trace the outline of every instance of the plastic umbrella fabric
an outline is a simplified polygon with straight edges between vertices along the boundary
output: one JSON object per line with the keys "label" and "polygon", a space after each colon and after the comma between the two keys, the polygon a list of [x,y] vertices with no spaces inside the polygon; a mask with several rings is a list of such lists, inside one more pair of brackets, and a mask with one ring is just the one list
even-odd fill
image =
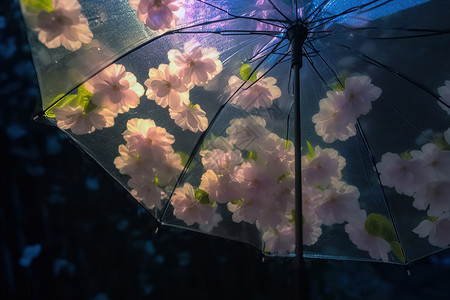
{"label": "plastic umbrella fabric", "polygon": [[176,226],[249,243],[270,255],[292,255],[296,249],[305,256],[340,259],[375,260],[396,263],[407,263],[450,245],[450,90],[449,29],[446,14],[450,8],[446,0],[347,0],[302,0],[215,1],[205,0],[130,0],[104,1],[60,0],[21,0],[42,96],[42,111],[36,116],[59,127],[116,179],[164,225]]}

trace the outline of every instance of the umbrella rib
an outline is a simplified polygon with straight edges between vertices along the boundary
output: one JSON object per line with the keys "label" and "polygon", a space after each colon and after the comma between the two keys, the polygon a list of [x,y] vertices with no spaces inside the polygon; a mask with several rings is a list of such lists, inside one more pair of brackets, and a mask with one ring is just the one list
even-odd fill
{"label": "umbrella rib", "polygon": [[450,33],[450,30],[449,30],[445,32],[430,32],[432,33],[414,35],[404,36],[384,37],[365,37],[358,35],[358,37],[359,37],[372,40],[393,40],[410,39],[415,38],[428,37],[441,35],[448,34]]}
{"label": "umbrella rib", "polygon": [[[247,87],[245,88],[244,89],[244,90],[248,90],[250,88],[254,85],[269,72],[276,66],[282,63],[286,62],[287,61],[283,61],[289,54],[290,56],[289,52],[287,52],[283,54],[280,54],[284,56],[281,58],[275,63],[266,71]],[[249,77],[250,78],[253,74],[256,69],[257,68],[255,68]],[[275,54],[276,54],[276,52],[272,52]],[[265,56],[268,57],[269,55]]]}
{"label": "umbrella rib", "polygon": [[279,14],[285,18],[285,21],[289,23],[290,24],[292,24],[292,20],[290,20],[276,5],[271,1],[273,0],[268,0],[271,5]]}
{"label": "umbrella rib", "polygon": [[[313,29],[319,27],[329,22],[347,14],[360,10],[377,2],[381,0],[374,0],[370,2],[363,5],[356,6],[349,8],[338,14],[328,17],[316,20],[313,19],[310,23],[317,22],[317,23],[321,22],[323,23],[317,24],[310,29]],[[383,3],[382,3],[375,7],[373,8],[384,5],[390,2],[390,0],[387,1]],[[362,11],[360,12],[364,12],[366,11]],[[374,8],[369,9],[371,10],[372,9]],[[369,10],[365,10],[368,11],[370,11]]]}
{"label": "umbrella rib", "polygon": [[[274,50],[270,52],[265,54],[261,54],[260,57],[256,58],[254,58],[258,56],[256,55],[255,55],[251,58],[246,61],[250,62],[256,62],[256,61],[261,59],[269,55],[274,54],[280,55],[284,55],[286,53],[279,53],[275,51],[277,50]],[[285,47],[289,45],[290,44],[287,44],[279,48],[277,49],[280,50]]]}
{"label": "umbrella rib", "polygon": [[[118,56],[106,65],[99,68],[99,70],[93,73],[80,83],[75,86],[56,100],[47,108],[42,110],[36,114],[33,118],[35,120],[41,117],[47,113],[50,110],[56,106],[60,101],[70,94],[75,91],[88,80],[92,78],[105,69],[110,65],[113,64],[131,53],[136,51],[155,41],[159,39],[173,34],[184,33],[190,33],[188,32],[183,32],[183,30],[217,23],[221,22],[225,22],[237,19],[231,16],[231,18],[221,19],[209,21],[204,22],[187,26],[170,31],[168,31],[160,35],[150,39],[140,44],[128,51]],[[273,26],[274,24],[269,23]],[[195,0],[200,1],[202,0]]]}
{"label": "umbrella rib", "polygon": [[400,238],[398,229],[394,221],[393,215],[383,187],[380,177],[380,173],[376,165],[377,163],[374,155],[369,144],[369,143],[359,119],[357,119],[357,124],[356,128],[357,128],[359,134],[363,141],[364,147],[366,150],[376,174],[377,181],[382,193],[387,210],[389,216],[392,221],[392,226],[393,226],[397,241],[400,242],[401,250],[404,254],[405,264],[406,262],[406,253],[404,249],[403,244]]}
{"label": "umbrella rib", "polygon": [[[388,102],[387,101],[387,105],[394,111],[407,123],[412,127],[418,131],[420,131],[419,130],[416,125],[411,122],[400,112],[398,108],[395,107],[392,103]],[[333,74],[333,75],[342,88],[346,87],[345,86],[335,72],[328,63],[317,51],[317,55],[321,58],[322,61]]]}
{"label": "umbrella rib", "polygon": [[[266,51],[276,46],[278,44],[273,44],[269,46],[264,49],[264,47],[262,47],[262,48],[258,50],[258,52],[248,59],[246,60],[249,61],[254,61],[252,60],[256,59],[254,60],[259,59],[261,58],[255,58],[261,55],[266,56],[264,55],[269,55],[270,53],[270,52],[266,54],[262,54],[264,50],[265,51]],[[285,47],[284,45],[283,47]]]}
{"label": "umbrella rib", "polygon": [[[242,19],[248,19],[253,20],[271,25],[282,28],[286,28],[286,27],[283,23],[278,20],[274,19],[263,19],[246,16],[241,16],[233,14],[222,8],[215,5],[202,0],[196,0],[196,1],[212,7],[225,13],[231,17],[237,19],[241,18]],[[281,25],[281,26],[277,24],[271,23],[273,22],[282,24]]]}
{"label": "umbrella rib", "polygon": [[317,69],[314,64],[314,63],[309,55],[305,55],[305,56],[310,64],[311,66],[319,77],[324,83],[325,85],[329,86],[329,85]]}
{"label": "umbrella rib", "polygon": [[[176,189],[184,178],[189,166],[194,158],[196,154],[202,145],[206,137],[209,133],[216,120],[217,120],[221,112],[229,102],[244,86],[248,81],[244,81],[238,88],[219,108],[214,116],[209,123],[207,128],[201,135],[196,143],[194,148],[191,152],[189,157],[174,186],[162,211],[161,217],[159,218],[159,222],[162,224],[163,219],[165,215],[170,204],[170,200],[172,197]],[[264,61],[270,56],[266,56],[255,68],[248,77],[249,78],[255,73],[259,66],[261,66]],[[276,51],[278,46],[285,40],[283,38],[274,49],[273,51]]]}
{"label": "umbrella rib", "polygon": [[[305,17],[303,23],[310,23],[314,22],[314,20],[321,11],[322,8],[328,4],[331,0],[324,0],[319,6],[314,9],[312,13]],[[313,19],[310,21],[308,21],[309,18],[314,15]]]}
{"label": "umbrella rib", "polygon": [[[388,214],[391,220],[394,220],[392,214],[390,206],[384,191],[384,189],[380,179],[375,157],[369,143],[359,119],[357,117],[357,124],[356,128],[363,141],[364,147],[366,150],[372,164],[376,172],[377,180],[378,184],[380,188],[384,199],[384,203],[386,204]],[[344,85],[337,75],[335,71],[331,67],[327,61],[317,52],[317,53],[321,60],[327,67],[332,73],[335,78],[343,88]],[[392,222],[396,236],[397,241],[401,244],[402,252],[403,250],[403,246],[399,237],[397,228],[394,222]],[[319,75],[326,85],[327,84],[320,74]],[[313,65],[314,71],[318,72],[314,66]],[[314,49],[316,48],[312,45],[309,45]]]}
{"label": "umbrella rib", "polygon": [[186,34],[214,34],[227,36],[231,36],[252,35],[261,35],[275,37],[279,37],[281,32],[277,31],[262,31],[236,30],[230,30],[220,31],[214,30],[216,31],[178,31],[175,33]]}
{"label": "umbrella rib", "polygon": [[344,87],[344,85],[335,71],[331,66],[319,52],[314,46],[311,42],[309,46],[314,50],[316,54],[326,66],[332,73],[333,75],[339,83],[343,89]]}
{"label": "umbrella rib", "polygon": [[440,103],[446,107],[450,109],[450,105],[445,102],[431,90],[418,82],[410,78],[406,75],[391,67],[389,67],[373,58],[365,54],[360,51],[352,49],[346,45],[335,43],[335,44],[344,48],[350,51],[356,52],[360,58],[369,63],[373,65],[383,69],[394,74],[403,79],[407,82],[411,84],[420,89],[434,98]]}
{"label": "umbrella rib", "polygon": [[[372,7],[368,8],[365,10],[361,10],[361,14],[362,13],[368,12],[374,9],[376,9],[382,6],[394,1],[395,0],[386,0],[385,2],[378,4]],[[374,4],[372,3],[368,5]]]}

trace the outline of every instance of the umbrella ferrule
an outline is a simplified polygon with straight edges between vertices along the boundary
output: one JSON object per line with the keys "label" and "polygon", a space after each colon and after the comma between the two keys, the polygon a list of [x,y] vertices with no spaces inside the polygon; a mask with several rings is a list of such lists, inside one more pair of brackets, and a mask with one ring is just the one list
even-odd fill
{"label": "umbrella ferrule", "polygon": [[291,64],[293,68],[296,64],[300,66],[301,69],[302,65],[302,48],[308,34],[308,30],[307,29],[304,25],[298,24],[297,24],[288,29],[287,33],[287,37],[291,44]]}

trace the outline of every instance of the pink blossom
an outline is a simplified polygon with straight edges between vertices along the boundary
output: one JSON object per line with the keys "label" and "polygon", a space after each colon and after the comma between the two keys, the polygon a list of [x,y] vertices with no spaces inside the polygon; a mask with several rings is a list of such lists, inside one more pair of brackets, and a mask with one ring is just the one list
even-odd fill
{"label": "pink blossom", "polygon": [[246,82],[240,79],[236,76],[232,76],[229,80],[228,83],[231,93],[234,94],[237,90],[237,93],[231,98],[231,103],[239,106],[249,111],[254,108],[267,108],[271,106],[273,101],[281,96],[281,90],[275,85],[277,81],[274,77],[261,77],[258,81],[254,82],[248,81]]}
{"label": "pink blossom", "polygon": [[233,213],[232,220],[237,223],[244,221],[253,225],[260,215],[261,211],[265,208],[266,203],[264,198],[256,196],[256,197],[248,195],[247,198],[236,201],[230,202],[227,203],[227,207],[229,211]]}
{"label": "pink blossom", "polygon": [[450,228],[450,212],[446,212],[437,218],[430,218],[421,222],[413,231],[415,233],[419,235],[419,237],[424,238],[428,236],[428,240],[431,245],[436,246],[442,248],[447,248],[450,244],[450,234],[449,236]]}
{"label": "pink blossom", "polygon": [[206,130],[208,126],[208,120],[205,113],[198,104],[195,105],[191,103],[187,104],[182,104],[177,107],[169,108],[170,116],[175,122],[178,126],[182,128],[183,131],[187,129],[193,132],[201,132]]}
{"label": "pink blossom", "polygon": [[220,203],[227,203],[231,201],[237,201],[242,198],[242,190],[239,189],[239,184],[230,180],[230,175],[221,175],[217,176],[212,170],[208,170],[202,175],[201,182],[199,188],[203,190],[208,193],[211,200]]}
{"label": "pink blossom", "polygon": [[78,135],[91,133],[96,130],[100,130],[106,127],[110,127],[114,125],[114,120],[115,114],[110,111],[106,109],[96,108],[88,112],[85,111],[81,106],[73,107],[69,105],[66,105],[62,107],[57,107],[53,108],[58,127],[65,130],[70,129],[73,133]]}
{"label": "pink blossom", "polygon": [[377,168],[380,173],[380,179],[383,185],[390,187],[395,187],[396,193],[412,196],[415,191],[425,182],[426,177],[422,169],[419,161],[413,159],[409,160],[402,159],[398,154],[394,154],[389,152],[382,155],[381,162],[377,163]]}
{"label": "pink blossom", "polygon": [[158,176],[158,181],[159,185],[164,186],[175,183],[178,175],[180,174],[183,169],[183,165],[182,164],[180,155],[178,153],[174,153],[168,152],[170,153],[166,153],[165,159],[157,161],[152,161],[151,164],[155,171]]}
{"label": "pink blossom", "polygon": [[345,226],[345,230],[348,234],[351,241],[356,245],[358,249],[368,251],[370,256],[375,259],[379,259],[386,262],[388,261],[388,254],[391,250],[391,246],[387,241],[380,237],[370,235],[365,229],[365,222],[367,218],[366,211],[362,210],[352,216],[354,217]]}
{"label": "pink blossom", "polygon": [[155,208],[160,209],[162,208],[162,200],[165,196],[164,192],[155,184],[155,178],[152,176],[138,175],[131,178],[128,182],[128,186],[132,189],[131,193],[134,198],[140,202],[145,205],[146,208],[151,209]]}
{"label": "pink blossom", "polygon": [[222,216],[218,213],[216,212],[217,208],[217,206],[214,206],[213,209],[213,213],[214,213],[212,218],[207,224],[203,224],[199,225],[199,229],[203,232],[207,232],[208,233],[212,231],[215,227],[218,227],[218,224],[223,220]]}
{"label": "pink blossom", "polygon": [[436,145],[432,143],[429,143],[424,145],[420,151],[411,151],[412,157],[418,160],[421,165],[421,169],[426,177],[431,181],[438,180],[446,180],[450,181],[450,151],[439,150]]}
{"label": "pink blossom", "polygon": [[274,194],[276,190],[276,182],[277,178],[274,178],[272,174],[263,166],[256,164],[253,160],[248,162],[243,162],[240,166],[236,166],[234,172],[232,180],[236,181],[241,185],[243,196],[244,198],[248,197],[267,198]]}
{"label": "pink blossom", "polygon": [[293,253],[295,249],[295,230],[294,226],[290,225],[283,226],[278,226],[276,230],[270,230],[266,231],[263,235],[263,240],[265,243],[265,251],[272,253],[276,253],[281,255],[286,254]]}
{"label": "pink blossom", "polygon": [[315,157],[310,161],[305,157],[303,157],[302,162],[302,173],[304,183],[309,186],[320,186],[326,188],[330,184],[332,179],[340,179],[342,175],[341,174],[342,169],[345,167],[346,163],[345,159],[339,155],[337,151],[331,148],[321,149],[318,145],[315,148]]}
{"label": "pink blossom", "polygon": [[302,221],[303,245],[311,246],[317,242],[322,233],[321,226],[323,222],[316,214],[314,206],[310,205],[305,205],[305,202],[303,198],[302,213]]}
{"label": "pink blossom", "polygon": [[348,221],[350,216],[357,214],[360,210],[358,199],[360,194],[357,188],[342,182],[337,182],[329,189],[324,191],[323,196],[320,201],[320,204],[316,206],[315,212],[320,220],[326,225],[340,224]]}
{"label": "pink blossom", "polygon": [[218,175],[229,175],[233,173],[235,166],[243,162],[242,156],[240,151],[238,150],[224,152],[223,150],[219,149],[215,149],[212,151],[208,151],[202,158],[202,163],[205,169],[206,170],[210,170],[214,171]]}
{"label": "pink blossom", "polygon": [[208,170],[202,175],[201,180],[201,182],[199,188],[203,190],[209,194],[209,198],[213,201],[220,203],[225,203],[227,202],[226,198],[224,202],[221,196],[221,184],[219,183],[219,179],[215,172],[212,170]]}
{"label": "pink blossom", "polygon": [[150,119],[144,119],[132,118],[127,123],[127,129],[123,134],[124,139],[127,141],[128,148],[135,153],[136,153],[155,162],[161,161],[165,161],[166,155],[174,152],[171,145],[174,141],[174,137],[165,130],[164,128],[156,126],[154,121]]}
{"label": "pink blossom", "polygon": [[[218,136],[220,137],[215,137],[209,140],[206,140],[205,148],[208,149],[219,149],[225,151],[225,152],[230,151],[234,149],[232,142],[228,137]],[[203,156],[207,155],[210,151],[211,150],[203,150],[198,153],[202,156]]]}
{"label": "pink blossom", "polygon": [[317,134],[322,137],[325,142],[330,143],[336,140],[344,141],[356,134],[356,130],[355,126],[356,120],[352,108],[343,92],[336,91],[338,92],[327,92],[327,98],[320,100],[319,104],[320,110],[318,114],[316,114],[312,117],[312,121],[316,124],[315,129]]}
{"label": "pink blossom", "polygon": [[351,106],[351,109],[355,118],[365,114],[369,113],[372,107],[371,102],[379,98],[383,90],[371,84],[371,79],[367,76],[357,76],[355,77],[350,77],[345,80],[345,87],[344,94]]}
{"label": "pink blossom", "polygon": [[315,211],[316,206],[318,205],[320,200],[323,196],[322,197],[323,192],[320,190],[314,187],[305,185],[302,185],[302,204],[304,209],[307,209]]}
{"label": "pink blossom", "polygon": [[114,161],[114,164],[121,174],[126,174],[132,176],[140,176],[145,174],[149,175],[154,174],[153,169],[151,165],[151,161],[145,161],[142,156],[141,156],[127,148],[125,145],[120,145],[118,149],[120,156],[116,157]]}
{"label": "pink blossom", "polygon": [[79,50],[83,43],[87,44],[91,42],[93,35],[89,27],[88,21],[81,12],[81,6],[77,0],[52,0],[53,10],[51,11],[41,11],[37,16],[33,16],[34,20],[32,22],[32,30],[38,32],[38,37],[39,41],[49,48],[56,48],[62,45],[62,46],[71,51]]}
{"label": "pink blossom", "polygon": [[277,180],[277,187],[276,191],[274,195],[269,195],[269,201],[273,201],[279,203],[279,210],[285,213],[290,214],[292,210],[295,210],[295,177],[290,173],[286,172],[283,176],[280,176]]}
{"label": "pink blossom", "polygon": [[130,108],[134,108],[138,106],[140,102],[139,98],[144,94],[144,88],[137,81],[136,77],[131,72],[127,72],[123,65],[113,64],[108,67],[89,80],[84,84],[87,90],[89,90],[92,94],[92,102],[100,107],[106,108],[116,113],[123,113],[128,112]]}
{"label": "pink blossom", "polygon": [[259,147],[257,147],[258,158],[262,160],[267,165],[267,169],[279,176],[283,175],[287,172],[292,172],[293,174],[293,169],[295,169],[295,149],[292,143],[281,138],[275,134],[271,133],[266,136],[260,140]]}
{"label": "pink blossom", "polygon": [[[450,81],[446,79],[445,84],[445,85],[439,88],[438,87],[438,92],[441,97],[440,96],[440,100],[450,106]],[[449,115],[450,113],[450,108],[444,105],[443,103],[439,102],[438,103]]]}
{"label": "pink blossom", "polygon": [[152,68],[149,71],[149,78],[144,82],[147,87],[146,95],[148,99],[153,100],[162,107],[166,107],[168,105],[172,108],[176,108],[182,104],[189,105],[189,94],[188,89],[185,84],[183,84],[178,76],[170,73],[168,65],[164,64],[160,64],[158,69]]}
{"label": "pink blossom", "polygon": [[169,69],[171,73],[179,76],[184,84],[189,85],[203,85],[213,78],[216,75],[221,72],[223,67],[221,62],[219,59],[219,53],[216,48],[209,47],[207,48],[202,47],[196,40],[190,40],[184,44],[184,53],[181,53],[179,50],[173,49],[168,52],[168,57],[170,62]]}
{"label": "pink blossom", "polygon": [[214,211],[212,206],[207,204],[202,204],[196,199],[193,187],[189,183],[185,183],[183,187],[178,187],[175,191],[171,199],[171,203],[174,209],[173,213],[177,218],[183,220],[189,227],[195,223],[202,225],[208,224],[213,221],[214,215]]}
{"label": "pink blossom", "polygon": [[230,142],[236,145],[236,147],[242,150],[255,150],[258,143],[259,139],[269,134],[269,131],[265,128],[266,124],[265,120],[263,118],[249,115],[246,119],[240,118],[232,119],[230,122],[230,126],[226,130],[226,132],[229,136]]}
{"label": "pink blossom", "polygon": [[137,16],[139,21],[147,26],[151,29],[157,31],[163,31],[176,28],[176,23],[179,19],[184,17],[184,6],[185,0],[129,0],[130,4],[133,9],[137,11]]}
{"label": "pink blossom", "polygon": [[436,181],[424,185],[418,189],[414,195],[414,199],[413,206],[420,210],[425,210],[429,206],[430,208],[428,214],[432,216],[438,216],[450,210],[450,181]]}

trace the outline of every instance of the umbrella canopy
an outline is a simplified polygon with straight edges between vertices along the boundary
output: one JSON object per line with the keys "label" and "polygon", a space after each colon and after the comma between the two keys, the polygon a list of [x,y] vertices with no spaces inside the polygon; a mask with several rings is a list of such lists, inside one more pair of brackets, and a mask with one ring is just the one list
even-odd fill
{"label": "umbrella canopy", "polygon": [[[450,8],[447,0],[376,1],[302,1],[272,0],[244,1],[164,0],[127,0],[103,2],[68,0],[22,0],[22,7],[29,29],[29,37],[43,100],[42,118],[59,127],[98,162],[162,223],[250,243],[268,254],[289,255],[295,251],[295,224],[301,230],[305,256],[341,259],[376,260],[407,263],[450,245],[450,87],[448,51],[450,43],[445,13]],[[298,104],[300,117],[294,117],[294,103]],[[303,209],[294,201],[302,198]]]}

